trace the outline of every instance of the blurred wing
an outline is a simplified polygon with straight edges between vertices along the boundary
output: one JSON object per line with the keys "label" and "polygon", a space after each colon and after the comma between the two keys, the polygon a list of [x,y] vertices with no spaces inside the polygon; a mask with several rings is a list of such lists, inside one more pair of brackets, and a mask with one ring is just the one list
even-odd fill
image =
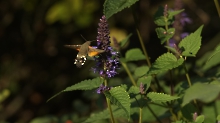
{"label": "blurred wing", "polygon": [[94,48],[89,46],[88,56],[92,57],[104,52],[106,51],[103,50]]}
{"label": "blurred wing", "polygon": [[78,50],[79,52],[81,45],[64,45],[65,47]]}

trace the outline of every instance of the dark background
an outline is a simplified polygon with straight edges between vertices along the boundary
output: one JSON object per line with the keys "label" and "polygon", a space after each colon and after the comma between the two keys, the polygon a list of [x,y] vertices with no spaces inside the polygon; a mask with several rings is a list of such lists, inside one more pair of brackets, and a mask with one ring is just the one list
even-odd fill
{"label": "dark background", "polygon": [[[36,117],[49,116],[61,117],[67,114],[79,114],[79,117],[87,116],[94,110],[102,108],[98,103],[94,104],[94,100],[79,91],[70,92],[62,94],[47,103],[46,100],[67,87],[83,80],[88,79],[93,77],[90,67],[93,65],[93,61],[87,61],[85,65],[79,69],[74,65],[74,61],[77,51],[63,47],[66,44],[81,44],[85,42],[81,35],[88,40],[96,40],[98,23],[103,14],[103,0],[1,0],[0,3],[0,92],[1,96],[0,103],[0,122],[6,121],[10,123],[17,122],[25,123]],[[185,11],[192,20],[192,23],[185,26],[184,29],[185,32],[194,32],[200,25],[205,24],[202,34],[202,46],[197,56],[200,57],[206,52],[214,48],[220,42],[220,20],[213,0],[184,0],[184,7]],[[155,30],[156,26],[153,22],[153,16],[159,6],[167,4],[169,8],[174,8],[175,0],[163,0],[163,3],[159,0],[141,0],[135,4],[134,8],[137,12],[140,22],[139,27],[148,52],[152,62],[161,54],[167,50],[159,45],[160,41],[157,37]],[[126,9],[113,16],[108,20],[112,35],[119,40],[125,38],[125,36],[131,33],[133,34],[127,47],[122,50],[122,55],[127,49],[140,46],[135,30],[135,27],[131,9]],[[83,105],[81,109],[77,109],[77,105]],[[94,91],[88,92],[97,96]],[[196,57],[189,60],[192,61],[196,60]],[[95,97],[96,100],[101,98]],[[117,75],[119,78],[121,75]]]}

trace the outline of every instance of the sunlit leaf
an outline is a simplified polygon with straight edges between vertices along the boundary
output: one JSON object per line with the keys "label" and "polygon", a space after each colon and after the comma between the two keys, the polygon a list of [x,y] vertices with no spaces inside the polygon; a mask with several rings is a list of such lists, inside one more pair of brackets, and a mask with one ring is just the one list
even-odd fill
{"label": "sunlit leaf", "polygon": [[181,41],[180,42],[178,46],[183,52],[182,53],[183,56],[191,56],[195,57],[197,53],[200,48],[201,44],[201,33],[203,26],[204,25],[200,26],[194,33],[192,33],[186,37]]}
{"label": "sunlit leaf", "polygon": [[[96,113],[92,113],[90,117],[85,121],[82,123],[89,123],[101,120],[108,119],[110,118],[109,109],[105,109],[104,111]],[[111,105],[112,110],[114,117],[115,118],[122,117],[126,118],[126,114],[125,114],[124,110],[121,109],[114,105]]]}
{"label": "sunlit leaf", "polygon": [[182,106],[186,105],[186,104],[195,99],[198,100],[202,101],[203,102],[208,103],[214,100],[218,95],[220,91],[220,83],[219,85],[215,84],[207,84],[197,83],[193,85],[188,89],[186,90],[183,100]]}
{"label": "sunlit leaf", "polygon": [[112,15],[117,13],[126,8],[128,8],[132,5],[138,1],[139,0],[105,0],[104,6],[104,10],[103,11],[107,19],[111,17]]}
{"label": "sunlit leaf", "polygon": [[183,63],[184,59],[182,58],[177,59],[176,56],[175,56],[171,53],[166,53],[164,54],[158,58],[157,59],[150,68],[150,70],[146,73],[149,75],[153,74],[157,74],[164,71],[175,68],[179,66]]}
{"label": "sunlit leaf", "polygon": [[168,19],[173,19],[175,15],[176,15],[184,11],[184,9],[180,10],[175,10],[177,11],[169,10],[168,13]]}
{"label": "sunlit leaf", "polygon": [[166,102],[178,99],[179,97],[169,95],[162,93],[151,92],[147,94],[147,97],[151,100],[149,101],[156,102]]}
{"label": "sunlit leaf", "polygon": [[135,86],[131,86],[128,92],[134,94],[139,94],[140,92],[139,87]]}
{"label": "sunlit leaf", "polygon": [[205,118],[204,115],[201,115],[197,117],[195,121],[197,123],[203,123]]}
{"label": "sunlit leaf", "polygon": [[92,79],[88,80],[85,80],[78,83],[69,87],[68,87],[62,91],[53,96],[49,99],[48,98],[47,102],[49,101],[60,94],[64,92],[78,90],[91,90],[99,87],[103,82],[101,78],[100,77],[96,77],[98,78],[95,78],[91,80]]}
{"label": "sunlit leaf", "polygon": [[125,55],[126,62],[127,61],[133,61],[144,60],[145,58],[145,57],[142,52],[139,48],[134,48],[129,50],[128,50]]}
{"label": "sunlit leaf", "polygon": [[174,16],[182,12],[183,11],[185,10],[178,10],[176,11],[172,10],[168,10],[168,16],[166,21],[166,18],[164,16],[164,7],[160,6],[154,16],[154,20],[155,24],[157,24],[159,26],[171,25],[174,21]]}
{"label": "sunlit leaf", "polygon": [[140,66],[142,67],[137,67],[135,70],[134,75],[138,77],[140,77],[144,75],[149,69],[149,67],[147,66]]}
{"label": "sunlit leaf", "polygon": [[130,118],[130,104],[131,106],[130,98],[129,94],[126,92],[124,88],[119,86],[119,87],[110,88],[112,89],[109,91],[107,91],[104,93],[106,97],[110,99],[111,102],[124,110],[126,114],[128,119]]}

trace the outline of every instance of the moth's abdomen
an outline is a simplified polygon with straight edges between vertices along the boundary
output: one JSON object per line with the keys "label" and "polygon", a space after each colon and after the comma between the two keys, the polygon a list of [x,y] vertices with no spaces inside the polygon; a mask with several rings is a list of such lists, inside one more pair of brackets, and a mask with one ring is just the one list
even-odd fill
{"label": "moth's abdomen", "polygon": [[75,60],[74,65],[75,63],[77,67],[81,67],[83,64],[84,66],[84,64],[86,60],[86,56],[82,55],[77,55],[76,59]]}

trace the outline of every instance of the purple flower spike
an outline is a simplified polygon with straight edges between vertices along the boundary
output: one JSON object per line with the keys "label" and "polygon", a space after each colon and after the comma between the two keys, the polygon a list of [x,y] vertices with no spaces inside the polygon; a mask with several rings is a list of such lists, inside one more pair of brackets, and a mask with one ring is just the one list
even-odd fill
{"label": "purple flower spike", "polygon": [[166,17],[167,19],[168,15],[168,8],[167,3],[164,7],[164,12],[163,13],[164,17]]}
{"label": "purple flower spike", "polygon": [[112,50],[114,49],[110,46],[110,35],[109,37],[110,32],[108,26],[107,20],[105,16],[102,16],[101,20],[100,18],[100,23],[98,24],[99,28],[98,26],[97,44],[97,48],[106,51],[103,53],[99,54],[99,56],[95,58],[96,64],[94,68],[93,66],[93,71],[100,74],[100,76],[105,78],[106,77],[110,78],[116,75],[117,74],[116,70],[119,69],[119,53]]}
{"label": "purple flower spike", "polygon": [[102,83],[100,86],[96,91],[99,95],[100,94],[104,92],[104,91],[108,91],[112,88],[110,87],[104,86]]}

